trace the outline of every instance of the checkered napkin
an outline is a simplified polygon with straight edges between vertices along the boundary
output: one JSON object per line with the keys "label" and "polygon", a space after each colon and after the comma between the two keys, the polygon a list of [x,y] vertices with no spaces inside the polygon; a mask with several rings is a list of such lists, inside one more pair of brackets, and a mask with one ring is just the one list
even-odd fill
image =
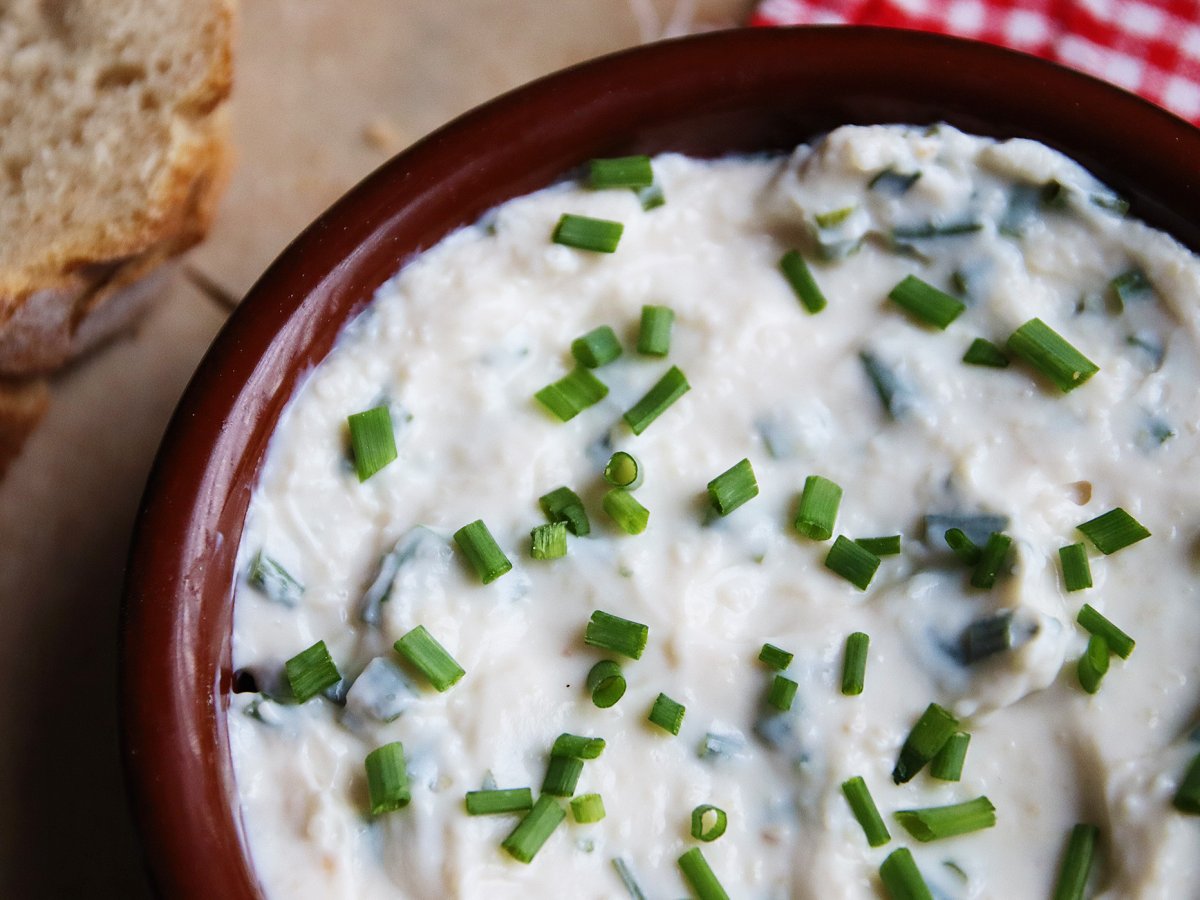
{"label": "checkered napkin", "polygon": [[986,41],[1041,56],[1094,75],[1151,100],[1200,126],[1200,0],[762,0],[750,20],[751,25],[862,24],[940,32]]}

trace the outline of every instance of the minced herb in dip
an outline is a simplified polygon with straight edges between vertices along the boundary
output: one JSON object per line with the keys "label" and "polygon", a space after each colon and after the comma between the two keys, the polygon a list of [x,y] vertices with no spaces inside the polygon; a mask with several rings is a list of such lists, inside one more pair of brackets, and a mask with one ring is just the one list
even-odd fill
{"label": "minced herb in dip", "polygon": [[1170,238],[1124,216],[1123,201],[1068,159],[1031,141],[992,142],[943,127],[845,127],[785,158],[612,160],[591,168],[598,188],[568,182],[507,203],[402,268],[298,392],[281,419],[250,508],[239,555],[229,727],[245,843],[269,897],[846,897],[1184,897],[1200,891],[1200,775],[1194,771],[1200,620],[1200,263]]}

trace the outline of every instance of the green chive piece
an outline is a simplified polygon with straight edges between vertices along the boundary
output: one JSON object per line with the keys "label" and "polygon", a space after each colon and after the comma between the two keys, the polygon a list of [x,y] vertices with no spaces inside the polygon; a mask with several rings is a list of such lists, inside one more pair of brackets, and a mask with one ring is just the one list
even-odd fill
{"label": "green chive piece", "polygon": [[566,816],[566,812],[556,799],[547,795],[542,795],[537,799],[532,808],[503,842],[502,847],[514,858],[523,863],[530,863],[545,842]]}
{"label": "green chive piece", "polygon": [[1142,270],[1135,268],[1122,273],[1111,280],[1110,287],[1123,307],[1129,301],[1153,291],[1153,285]]}
{"label": "green chive piece", "polygon": [[798,687],[798,683],[782,675],[776,675],[769,689],[767,699],[768,704],[776,709],[785,712],[791,710]]}
{"label": "green chive piece", "polygon": [[512,569],[512,564],[505,555],[482,520],[476,520],[455,532],[453,536],[454,540],[484,584],[491,583]]}
{"label": "green chive piece", "polygon": [[981,661],[1011,648],[1013,642],[1012,629],[1012,613],[1008,610],[973,621],[965,627],[960,637],[960,659],[963,664],[968,665]]}
{"label": "green chive piece", "polygon": [[616,250],[623,231],[623,223],[571,214],[563,214],[557,224],[552,235],[552,242],[573,248],[602,253],[612,253]]}
{"label": "green chive piece", "polygon": [[669,407],[691,388],[685,375],[678,367],[672,366],[648,392],[630,409],[625,413],[623,418],[635,434],[640,434]]}
{"label": "green chive piece", "polygon": [[1005,563],[1012,543],[1012,539],[1000,532],[993,532],[982,550],[979,560],[972,575],[970,582],[972,586],[982,589],[990,589],[994,586],[998,573]]}
{"label": "green chive piece", "polygon": [[911,314],[929,324],[943,330],[967,308],[960,300],[909,274],[889,292],[888,297]]}
{"label": "green chive piece", "polygon": [[1173,798],[1173,807],[1183,813],[1194,815],[1200,815],[1200,753],[1191,762]]}
{"label": "green chive piece", "polygon": [[1107,640],[1099,635],[1091,634],[1085,651],[1077,663],[1077,674],[1080,684],[1087,693],[1094,694],[1099,690],[1100,684],[1109,667],[1109,656],[1110,650]]}
{"label": "green chive piece", "polygon": [[577,367],[565,376],[535,393],[535,398],[548,410],[563,422],[569,421],[585,409],[601,401],[608,393],[608,387],[593,375],[589,369]]}
{"label": "green chive piece", "polygon": [[638,884],[632,871],[626,862],[620,858],[614,858],[612,862],[627,892],[632,900],[647,900],[646,896]]}
{"label": "green chive piece", "polygon": [[1127,215],[1130,209],[1130,202],[1119,196],[1114,194],[1093,194],[1089,196],[1089,202],[1098,207],[1109,211],[1120,217]]}
{"label": "green chive piece", "polygon": [[992,342],[982,338],[976,338],[967,349],[962,358],[962,362],[972,365],[995,368],[1005,368],[1009,366],[1009,360],[1001,348]]}
{"label": "green chive piece", "polygon": [[833,229],[842,224],[854,213],[856,206],[851,205],[836,209],[823,213],[818,213],[814,215],[814,220],[818,227],[822,229]]}
{"label": "green chive piece", "polygon": [[861,694],[864,688],[865,676],[869,647],[869,636],[861,632],[854,632],[848,636],[845,644],[841,690],[842,694],[848,696],[856,696]]}
{"label": "green chive piece", "polygon": [[889,168],[881,171],[871,178],[867,188],[896,196],[904,195],[920,178],[922,173],[918,171],[911,173],[901,173]]}
{"label": "green chive piece", "polygon": [[711,842],[722,836],[727,828],[728,818],[726,813],[720,808],[710,804],[703,804],[695,808],[691,814],[691,834],[693,838],[706,842]]}
{"label": "green chive piece", "polygon": [[649,511],[625,488],[614,488],[605,494],[602,501],[603,509],[622,530],[631,535],[642,534],[648,525]]}
{"label": "green chive piece", "polygon": [[648,640],[648,625],[638,623],[598,610],[593,613],[585,631],[584,642],[590,646],[618,653],[633,659],[640,659]]}
{"label": "green chive piece", "polygon": [[981,222],[967,221],[944,223],[937,223],[929,221],[906,226],[899,226],[892,229],[891,236],[893,241],[900,242],[915,240],[960,236],[977,232],[982,230],[983,226]]}
{"label": "green chive piece", "polygon": [[902,847],[893,851],[880,866],[879,875],[891,900],[933,900],[933,896],[916,865],[909,848]]}
{"label": "green chive piece", "polygon": [[712,506],[721,516],[725,516],[759,494],[759,489],[755,474],[748,458],[744,458],[708,483],[707,490]]}
{"label": "green chive piece", "polygon": [[994,826],[996,822],[995,808],[985,795],[973,800],[946,806],[919,809],[901,810],[894,813],[894,818],[918,841],[927,842],[973,832]]}
{"label": "green chive piece", "polygon": [[890,834],[881,816],[865,782],[861,776],[856,776],[842,783],[842,791],[856,820],[862,828],[870,846],[879,847],[887,844],[890,840]]}
{"label": "green chive piece", "polygon": [[366,755],[365,762],[371,816],[400,809],[408,805],[411,797],[403,747],[400,742],[393,742],[377,748]]}
{"label": "green chive piece", "polygon": [[867,375],[889,417],[895,421],[903,420],[913,408],[915,401],[912,389],[897,375],[893,369],[872,352],[864,350],[859,355]]}
{"label": "green chive piece", "polygon": [[844,578],[860,590],[866,591],[881,562],[880,558],[843,535],[839,535],[830,549],[824,561],[825,567]]}
{"label": "green chive piece", "polygon": [[843,491],[839,485],[819,475],[810,475],[806,479],[793,524],[796,531],[808,538],[820,541],[828,540],[832,535]]}
{"label": "green chive piece", "polygon": [[1094,858],[1099,829],[1092,825],[1081,823],[1074,826],[1070,834],[1051,900],[1084,900],[1087,883]]}
{"label": "green chive piece", "polygon": [[638,200],[641,205],[644,212],[648,212],[666,204],[665,194],[661,185],[656,182],[646,187],[639,189],[635,192]]}
{"label": "green chive piece", "polygon": [[394,643],[394,649],[425,676],[436,690],[440,692],[446,691],[464,676],[465,672],[461,667],[423,625],[418,625]]}
{"label": "green chive piece", "polygon": [[603,471],[603,478],[612,486],[632,491],[641,485],[644,475],[640,462],[633,455],[625,451],[616,451],[610,458]]}
{"label": "green chive piece", "polygon": [[696,847],[689,850],[679,857],[678,864],[685,879],[698,900],[729,900],[729,896],[721,885],[705,859],[700,848]]}
{"label": "green chive piece", "polygon": [[574,735],[569,733],[563,733],[556,739],[552,748],[552,755],[573,757],[585,760],[595,759],[600,757],[606,745],[605,739],[599,738]]}
{"label": "green chive piece", "polygon": [[581,499],[569,488],[564,486],[555,489],[540,498],[539,503],[544,513],[551,522],[563,522],[572,534],[582,537],[590,534],[590,522]]}
{"label": "green chive piece", "polygon": [[854,539],[857,544],[877,556],[886,556],[897,555],[901,553],[901,535],[895,535]]}
{"label": "green chive piece", "polygon": [[544,780],[541,789],[541,794],[562,797],[569,797],[573,795],[584,766],[584,760],[575,757],[551,755]]}
{"label": "green chive piece", "polygon": [[758,659],[769,667],[778,671],[786,670],[790,665],[795,655],[769,643],[765,643],[759,653]]}
{"label": "green chive piece", "polygon": [[1105,638],[1111,651],[1123,659],[1127,659],[1131,654],[1135,646],[1135,640],[1119,628],[1089,604],[1084,604],[1077,616],[1077,623],[1091,634]]}
{"label": "green chive piece", "polygon": [[573,798],[570,802],[571,812],[576,823],[583,824],[589,824],[601,821],[605,818],[606,812],[601,795],[597,793],[589,793]]}
{"label": "green chive piece", "polygon": [[781,271],[797,297],[809,313],[814,314],[818,313],[826,307],[827,301],[812,275],[807,264],[799,252],[795,250],[788,250],[779,262]]}
{"label": "green chive piece", "polygon": [[604,660],[595,664],[590,670],[587,677],[587,686],[595,706],[599,708],[609,708],[616,704],[624,694],[627,686],[619,665],[615,662],[610,660]]}
{"label": "green chive piece", "polygon": [[932,777],[940,780],[956,782],[961,780],[961,775],[971,736],[965,732],[956,732],[947,741],[940,751],[936,754],[931,762],[930,773]]}
{"label": "green chive piece", "polygon": [[1069,204],[1071,194],[1069,188],[1057,180],[1053,179],[1041,185],[1040,200],[1043,206],[1052,209],[1065,209]]}
{"label": "green chive piece", "polygon": [[357,476],[360,482],[364,482],[397,458],[397,452],[391,416],[387,406],[382,405],[348,417],[351,444]]}
{"label": "green chive piece", "polygon": [[928,763],[932,760],[958,729],[959,722],[951,713],[936,703],[931,703],[913,726],[900,751],[892,776],[896,784],[908,783]]}
{"label": "green chive piece", "polygon": [[669,353],[672,330],[675,314],[669,307],[645,304],[642,308],[640,327],[637,343],[637,350],[639,354],[662,357]]}
{"label": "green chive piece", "polygon": [[647,720],[676,736],[678,736],[685,714],[685,707],[661,692],[655,699]]}
{"label": "green chive piece", "polygon": [[567,525],[561,521],[537,526],[531,530],[531,548],[530,553],[532,558],[542,560],[555,559],[565,557],[567,550]]}
{"label": "green chive piece", "polygon": [[571,345],[571,353],[579,365],[589,369],[601,367],[622,356],[622,347],[614,331],[610,326],[602,325],[574,340]]}
{"label": "green chive piece", "polygon": [[1099,371],[1099,367],[1091,361],[1039,318],[1033,318],[1018,328],[1007,340],[1007,349],[1027,362],[1065,393],[1081,385]]}
{"label": "green chive piece", "polygon": [[1093,584],[1090,566],[1085,547],[1083,543],[1076,543],[1059,549],[1059,555],[1065,589],[1070,592],[1091,588]]}
{"label": "green chive piece", "polygon": [[961,528],[951,528],[945,532],[944,538],[947,545],[963,562],[972,567],[977,566],[982,558],[983,552]]}
{"label": "green chive piece", "polygon": [[322,639],[310,647],[289,659],[285,662],[285,670],[294,698],[301,703],[305,702],[340,681],[341,676]]}
{"label": "green chive piece", "polygon": [[470,815],[487,815],[523,812],[532,808],[533,800],[531,788],[523,788],[482,790],[468,792],[465,796],[466,811]]}
{"label": "green chive piece", "polygon": [[642,188],[650,186],[653,182],[653,174],[650,157],[643,155],[591,160],[588,165],[588,185],[593,189],[628,188]]}
{"label": "green chive piece", "polygon": [[1103,553],[1109,555],[1151,536],[1148,530],[1122,508],[1117,507],[1076,527]]}
{"label": "green chive piece", "polygon": [[259,551],[254,557],[247,575],[247,580],[250,585],[273,601],[290,607],[298,604],[304,591],[304,586],[292,576],[276,561]]}

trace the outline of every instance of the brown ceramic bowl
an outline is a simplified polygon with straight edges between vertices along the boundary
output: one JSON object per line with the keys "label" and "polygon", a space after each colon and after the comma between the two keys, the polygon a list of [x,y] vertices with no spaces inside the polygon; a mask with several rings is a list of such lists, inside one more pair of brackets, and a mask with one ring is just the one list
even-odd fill
{"label": "brown ceramic bowl", "polygon": [[305,231],[266,272],[216,339],[174,414],[146,490],[129,565],[124,611],[121,684],[126,771],[149,865],[161,894],[171,897],[236,899],[258,897],[256,879],[244,853],[224,717],[231,688],[231,608],[235,556],[251,492],[272,431],[301,373],[323,359],[340,329],[405,261],[500,202],[545,186],[590,157],[675,150],[703,156],[786,149],[844,123],[949,123],[974,133],[1035,138],[1075,158],[1132,201],[1133,213],[1200,252],[1200,131],[1130,94],[1046,62],[982,44],[912,32],[844,27],[726,32],[644,47],[579,66],[514,91],[458,119],[384,165]]}

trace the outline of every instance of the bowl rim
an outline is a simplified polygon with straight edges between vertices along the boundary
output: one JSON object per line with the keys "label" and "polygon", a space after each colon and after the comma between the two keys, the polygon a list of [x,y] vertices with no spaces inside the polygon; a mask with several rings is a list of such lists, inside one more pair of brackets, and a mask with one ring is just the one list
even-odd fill
{"label": "bowl rim", "polygon": [[[1200,131],[1164,109],[1098,79],[1032,56],[971,40],[906,30],[841,26],[804,26],[715,32],[627,49],[547,75],[463,114],[380,166],[302,232],[261,276],[216,336],[171,417],[139,505],[122,598],[119,665],[122,754],[129,797],[150,873],[160,893],[174,897],[258,897],[234,804],[231,762],[224,719],[231,683],[227,621],[236,572],[231,571],[246,507],[271,432],[298,379],[326,354],[337,331],[364,307],[378,285],[413,256],[502,200],[548,184],[591,156],[671,147],[669,103],[688,101],[703,115],[721,118],[723,98],[774,87],[771,79],[840,76],[842,85],[859,83],[849,63],[876,64],[871,78],[909,80],[934,94],[911,102],[958,104],[953,121],[971,117],[965,103],[986,98],[991,133],[1031,135],[1062,149],[1065,130],[1078,147],[1069,154],[1120,188],[1137,174],[1134,214],[1200,249]],[[546,141],[556,142],[558,157],[513,176],[521,152],[537,159]],[[206,634],[216,646],[196,644]]]}

